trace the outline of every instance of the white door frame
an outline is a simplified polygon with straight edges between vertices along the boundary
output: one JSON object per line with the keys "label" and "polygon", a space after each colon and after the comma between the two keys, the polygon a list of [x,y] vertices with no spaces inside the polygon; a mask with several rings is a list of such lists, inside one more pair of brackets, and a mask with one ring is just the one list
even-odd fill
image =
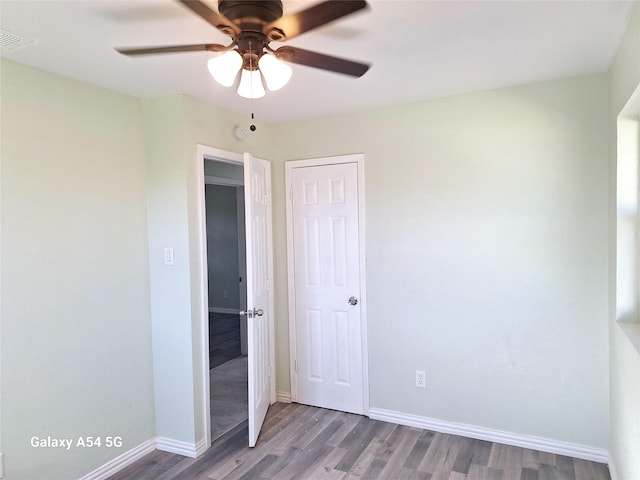
{"label": "white door frame", "polygon": [[[210,390],[209,349],[208,321],[209,315],[207,267],[205,189],[204,160],[212,160],[236,164],[244,165],[243,155],[209,146],[198,144],[195,164],[198,203],[196,207],[198,216],[197,233],[200,240],[197,246],[197,253],[201,261],[199,267],[198,284],[201,295],[201,301],[199,307],[201,344],[200,345],[200,357],[202,361],[202,402],[203,408],[200,421],[204,429],[205,450],[211,446]],[[269,337],[270,361],[273,370],[275,363],[275,335],[273,318],[274,312],[273,287],[270,293],[270,299],[267,312],[270,320],[269,327]],[[271,385],[271,403],[275,402],[276,397],[275,390],[275,380],[272,376]],[[272,224],[268,221],[269,238],[272,237]],[[268,245],[272,250],[272,244]]]}
{"label": "white door frame", "polygon": [[295,282],[293,230],[293,212],[291,175],[294,168],[352,163],[357,164],[358,205],[359,257],[361,290],[360,294],[362,343],[363,409],[364,414],[368,416],[369,412],[368,350],[367,334],[366,291],[365,218],[365,203],[364,154],[353,154],[349,155],[301,160],[285,161],[286,220],[287,238],[288,301],[289,322],[290,356],[291,399],[295,403],[298,399],[298,386],[296,365],[297,353],[297,343],[295,315],[296,310],[295,289]]}

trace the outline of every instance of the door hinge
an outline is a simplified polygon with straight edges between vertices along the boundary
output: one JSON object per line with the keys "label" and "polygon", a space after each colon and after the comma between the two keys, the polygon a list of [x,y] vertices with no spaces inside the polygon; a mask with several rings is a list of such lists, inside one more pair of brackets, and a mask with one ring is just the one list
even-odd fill
{"label": "door hinge", "polygon": [[298,363],[297,358],[294,362],[294,368],[295,372],[298,372]]}
{"label": "door hinge", "polygon": [[293,188],[290,188],[290,199],[292,203],[294,199],[293,191]]}

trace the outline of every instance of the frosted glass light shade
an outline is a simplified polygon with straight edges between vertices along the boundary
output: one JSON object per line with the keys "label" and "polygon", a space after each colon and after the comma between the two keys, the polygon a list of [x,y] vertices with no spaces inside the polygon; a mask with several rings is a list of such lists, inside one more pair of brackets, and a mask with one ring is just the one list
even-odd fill
{"label": "frosted glass light shade", "polygon": [[266,93],[262,84],[261,75],[259,70],[255,70],[251,71],[243,69],[241,74],[241,78],[237,93],[244,98],[254,99],[263,97]]}
{"label": "frosted glass light shade", "polygon": [[208,62],[208,68],[210,73],[217,82],[226,87],[232,86],[235,81],[238,72],[242,66],[243,61],[241,56],[238,52],[231,50],[220,56],[211,58]]}
{"label": "frosted glass light shade", "polygon": [[272,91],[278,90],[288,83],[292,75],[292,70],[290,66],[282,62],[272,55],[268,54],[263,54],[258,63],[260,69],[265,79],[268,89]]}

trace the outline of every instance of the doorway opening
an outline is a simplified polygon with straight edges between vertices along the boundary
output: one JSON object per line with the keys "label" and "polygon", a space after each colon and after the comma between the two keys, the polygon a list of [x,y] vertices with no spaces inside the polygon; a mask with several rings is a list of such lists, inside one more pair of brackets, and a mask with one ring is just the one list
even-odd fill
{"label": "doorway opening", "polygon": [[248,419],[248,382],[246,317],[239,315],[240,311],[246,310],[246,264],[245,247],[246,241],[244,207],[244,170],[242,165],[205,158],[204,167],[208,294],[208,317],[211,439],[214,440]]}

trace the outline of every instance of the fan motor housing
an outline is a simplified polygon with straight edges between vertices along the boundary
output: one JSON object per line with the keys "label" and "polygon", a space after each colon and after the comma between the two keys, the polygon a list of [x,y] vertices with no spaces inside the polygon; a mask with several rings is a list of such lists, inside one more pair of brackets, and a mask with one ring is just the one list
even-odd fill
{"label": "fan motor housing", "polygon": [[218,9],[220,13],[233,22],[239,25],[246,23],[257,23],[263,25],[270,23],[282,17],[283,13],[282,0],[219,0]]}

